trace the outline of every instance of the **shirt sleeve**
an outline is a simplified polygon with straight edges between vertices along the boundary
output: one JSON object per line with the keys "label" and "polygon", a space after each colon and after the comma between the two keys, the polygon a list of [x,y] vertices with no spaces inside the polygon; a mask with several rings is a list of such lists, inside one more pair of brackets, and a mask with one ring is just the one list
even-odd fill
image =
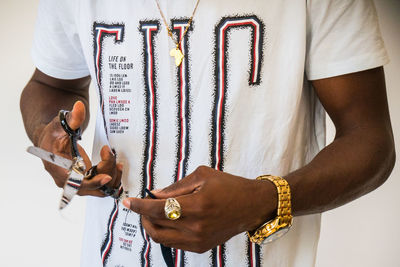
{"label": "shirt sleeve", "polygon": [[39,70],[46,74],[55,78],[64,79],[75,79],[87,76],[90,74],[83,54],[78,32],[74,17],[78,13],[73,10],[77,5],[71,4],[76,1],[46,0],[41,0],[39,4],[38,13],[35,29],[32,51],[32,58],[35,65]]}
{"label": "shirt sleeve", "polygon": [[309,0],[307,3],[307,44],[306,75],[309,80],[321,79],[369,69],[381,66],[387,64],[389,60],[381,36],[375,7],[372,0]]}

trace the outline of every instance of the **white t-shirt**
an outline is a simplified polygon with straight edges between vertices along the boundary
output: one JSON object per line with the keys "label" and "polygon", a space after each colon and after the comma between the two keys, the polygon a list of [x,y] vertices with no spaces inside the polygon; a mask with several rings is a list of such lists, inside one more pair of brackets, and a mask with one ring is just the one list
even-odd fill
{"label": "white t-shirt", "polygon": [[[92,1],[88,0],[41,0],[33,50],[33,59],[38,69],[51,76],[63,79],[72,79],[91,75],[97,89],[99,109],[94,143],[93,162],[98,162],[100,146],[107,144],[116,149],[119,161],[124,162],[123,186],[130,196],[143,196],[143,188],[162,188],[184,177],[200,165],[205,165],[237,175],[253,179],[262,174],[284,175],[305,165],[323,148],[325,136],[324,112],[308,80],[317,79],[379,67],[388,61],[380,35],[375,9],[371,0],[320,0],[298,1],[270,0],[201,0],[191,26],[180,45],[185,57],[180,67],[176,67],[168,52],[175,46],[168,35],[155,2],[151,0]],[[159,245],[150,240],[142,229],[139,216],[108,198],[89,198],[81,266],[164,266]],[[174,250],[177,266],[314,266],[320,228],[320,214],[295,217],[293,226],[289,233],[274,242],[260,246],[250,243],[245,233],[235,236],[223,245],[203,254]],[[195,4],[196,0],[160,0],[161,7],[175,35],[175,39],[182,35]]]}

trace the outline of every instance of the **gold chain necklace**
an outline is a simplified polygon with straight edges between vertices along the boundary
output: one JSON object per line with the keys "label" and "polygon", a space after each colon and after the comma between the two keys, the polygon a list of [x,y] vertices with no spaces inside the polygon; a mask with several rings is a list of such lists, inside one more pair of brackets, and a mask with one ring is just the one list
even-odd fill
{"label": "gold chain necklace", "polygon": [[189,20],[187,28],[185,30],[181,39],[177,41],[175,41],[171,28],[169,27],[166,19],[161,9],[159,4],[159,0],[155,0],[159,11],[164,23],[167,30],[168,35],[176,45],[176,47],[170,50],[170,55],[171,57],[175,57],[175,62],[176,66],[180,66],[184,57],[184,55],[180,49],[180,45],[186,34],[191,25],[194,16],[198,6],[200,0],[197,0],[195,7]]}

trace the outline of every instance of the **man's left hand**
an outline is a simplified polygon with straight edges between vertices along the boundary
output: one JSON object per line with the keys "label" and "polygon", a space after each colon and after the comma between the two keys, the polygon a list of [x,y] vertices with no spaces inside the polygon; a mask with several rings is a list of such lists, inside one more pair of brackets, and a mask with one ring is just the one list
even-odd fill
{"label": "man's left hand", "polygon": [[[255,229],[262,224],[276,215],[277,199],[277,194],[275,186],[267,181],[252,180],[236,176],[209,168],[201,165],[192,173],[183,179],[161,190],[152,191],[157,199],[128,198],[122,203],[133,211],[142,215],[142,224],[146,231],[155,242],[171,247],[193,252],[202,253],[223,243],[233,236],[242,232]],[[175,198],[181,206],[181,217],[176,220],[166,219],[164,208],[166,198]]]}

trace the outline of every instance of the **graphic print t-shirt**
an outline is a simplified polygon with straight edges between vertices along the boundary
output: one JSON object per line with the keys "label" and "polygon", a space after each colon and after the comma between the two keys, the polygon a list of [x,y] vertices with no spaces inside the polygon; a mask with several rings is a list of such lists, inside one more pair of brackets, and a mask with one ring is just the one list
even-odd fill
{"label": "graphic print t-shirt", "polygon": [[[33,49],[33,59],[38,69],[51,76],[63,79],[73,79],[90,75],[95,85],[98,96],[98,109],[93,161],[98,162],[99,148],[107,143],[117,151],[119,161],[124,163],[123,186],[129,196],[144,196],[144,189],[163,188],[183,178],[202,165],[251,179],[263,174],[284,175],[308,163],[324,145],[324,113],[308,81],[382,66],[387,59],[379,31],[374,7],[370,1],[336,0],[332,1],[234,0],[201,0],[198,9],[186,35],[183,35],[195,5],[196,0],[161,0],[160,5],[173,32],[175,40],[182,39],[180,48],[185,55],[179,68],[169,54],[175,45],[169,37],[155,2],[148,0],[93,1],[87,0],[41,0]],[[89,198],[81,266],[164,266],[159,245],[153,242],[143,229],[138,216],[110,198]],[[320,226],[320,214],[307,216],[296,217],[292,228],[285,236],[271,243],[260,246],[250,243],[245,232],[233,237],[224,244],[202,254],[173,250],[175,266],[314,266]]]}

